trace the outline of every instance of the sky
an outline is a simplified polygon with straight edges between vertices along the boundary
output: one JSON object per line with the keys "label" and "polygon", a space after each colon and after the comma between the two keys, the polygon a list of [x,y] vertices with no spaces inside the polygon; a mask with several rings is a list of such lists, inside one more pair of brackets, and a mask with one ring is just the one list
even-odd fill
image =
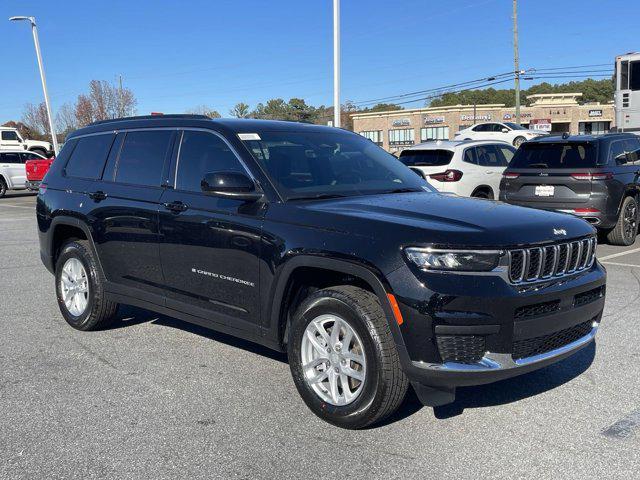
{"label": "sky", "polygon": [[[137,114],[154,112],[181,113],[205,104],[226,116],[235,103],[243,101],[252,107],[271,98],[303,98],[312,105],[332,103],[332,0],[155,0],[104,0],[100,1],[0,0],[0,35],[6,48],[0,75],[0,123],[21,118],[25,103],[41,103],[43,97],[30,29],[27,22],[8,22],[8,17],[15,15],[36,16],[49,91],[54,112],[64,103],[72,103],[92,79],[116,82],[120,74],[126,87],[132,89],[138,101]],[[487,77],[513,70],[511,0],[342,0],[342,100],[362,101]],[[520,64],[523,69],[613,63],[615,55],[640,49],[640,41],[636,34],[640,3],[635,0],[519,0]],[[419,101],[406,107],[422,106]]]}

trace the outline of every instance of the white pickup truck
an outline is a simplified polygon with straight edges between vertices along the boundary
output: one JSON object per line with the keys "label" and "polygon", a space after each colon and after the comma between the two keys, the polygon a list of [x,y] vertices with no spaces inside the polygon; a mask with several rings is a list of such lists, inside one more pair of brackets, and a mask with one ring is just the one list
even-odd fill
{"label": "white pickup truck", "polygon": [[29,140],[24,140],[16,128],[2,126],[0,129],[0,151],[17,151],[24,150],[38,153],[46,157],[50,156],[53,152],[51,143],[45,141]]}

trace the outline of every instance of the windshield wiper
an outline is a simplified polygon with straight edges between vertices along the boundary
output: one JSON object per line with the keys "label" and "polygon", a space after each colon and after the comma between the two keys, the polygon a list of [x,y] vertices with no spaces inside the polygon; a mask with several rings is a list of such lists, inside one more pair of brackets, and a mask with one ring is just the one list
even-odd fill
{"label": "windshield wiper", "polygon": [[348,197],[348,195],[329,193],[324,193],[320,194],[307,196],[292,196],[287,198],[287,200],[309,200],[324,199],[339,198],[343,198]]}

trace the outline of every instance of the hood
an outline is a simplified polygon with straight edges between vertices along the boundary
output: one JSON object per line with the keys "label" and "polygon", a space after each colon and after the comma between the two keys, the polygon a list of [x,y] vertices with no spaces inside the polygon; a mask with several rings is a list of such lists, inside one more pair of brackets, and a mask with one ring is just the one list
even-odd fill
{"label": "hood", "polygon": [[511,205],[499,202],[461,197],[445,194],[416,192],[396,194],[363,196],[350,199],[341,199],[299,204],[301,220],[307,218],[311,225],[376,238],[381,236],[392,237],[401,244],[431,244],[443,246],[488,247],[511,247],[561,241],[593,234],[594,228],[586,222],[571,215]]}
{"label": "hood", "polygon": [[25,140],[25,143],[29,146],[38,146],[43,147],[49,150],[50,150],[51,146],[50,142],[34,140]]}

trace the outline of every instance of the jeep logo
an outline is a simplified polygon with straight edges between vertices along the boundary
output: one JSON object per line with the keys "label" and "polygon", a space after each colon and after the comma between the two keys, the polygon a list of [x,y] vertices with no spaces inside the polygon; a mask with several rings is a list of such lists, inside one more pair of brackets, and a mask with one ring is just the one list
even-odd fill
{"label": "jeep logo", "polygon": [[567,234],[566,230],[564,229],[558,229],[554,228],[553,231],[554,235],[561,235],[566,236]]}

